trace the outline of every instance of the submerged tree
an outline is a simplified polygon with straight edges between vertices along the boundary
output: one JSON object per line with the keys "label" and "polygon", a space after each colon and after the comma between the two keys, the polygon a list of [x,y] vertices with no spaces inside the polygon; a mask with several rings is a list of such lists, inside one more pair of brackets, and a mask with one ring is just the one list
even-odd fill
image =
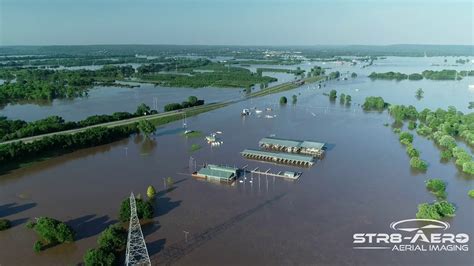
{"label": "submerged tree", "polygon": [[174,182],[172,177],[168,177],[167,176],[166,181],[167,186],[171,186],[175,183]]}
{"label": "submerged tree", "polygon": [[[146,201],[142,199],[137,196],[136,201],[137,215],[139,219],[150,219],[153,217],[153,213],[154,213],[153,207],[150,201]],[[122,201],[119,212],[119,220],[122,222],[128,222],[130,218],[130,199],[127,197]]]}
{"label": "submerged tree", "polygon": [[443,200],[433,203],[423,203],[418,205],[418,211],[416,215],[416,218],[423,219],[433,219],[438,220],[444,217],[454,217],[455,215],[456,209],[454,205],[451,203]]}
{"label": "submerged tree", "polygon": [[346,95],[343,93],[341,93],[340,96],[340,103],[343,104],[345,103],[346,99]]}
{"label": "submerged tree", "polygon": [[156,191],[154,187],[151,184],[149,187],[148,185],[147,191],[147,195],[149,199],[154,199],[156,195]]}
{"label": "submerged tree", "polygon": [[346,105],[350,105],[351,103],[351,99],[352,101],[351,95],[346,95],[345,98],[345,103]]}
{"label": "submerged tree", "polygon": [[416,92],[416,98],[419,100],[423,98],[424,92],[422,88],[418,88]]}
{"label": "submerged tree", "polygon": [[10,220],[6,219],[0,219],[0,231],[5,230],[11,227],[11,223]]}
{"label": "submerged tree", "polygon": [[363,109],[368,111],[371,110],[375,110],[382,111],[388,106],[388,102],[387,104],[382,97],[378,97],[370,96],[371,97],[366,97],[364,104],[362,105]]}
{"label": "submerged tree", "polygon": [[423,171],[424,171],[428,168],[428,164],[424,161],[418,157],[412,157],[410,161],[410,164],[412,168],[417,169]]}
{"label": "submerged tree", "polygon": [[292,95],[292,102],[294,105],[297,101],[297,95]]}
{"label": "submerged tree", "polygon": [[39,235],[40,240],[36,241],[34,245],[34,251],[39,252],[47,247],[51,247],[58,244],[65,243],[69,243],[74,241],[75,232],[67,225],[63,222],[54,219],[49,217],[39,217],[33,222],[28,223],[26,227],[31,228]]}
{"label": "submerged tree", "polygon": [[138,126],[137,126],[141,133],[148,137],[152,134],[153,134],[156,129],[155,125],[154,125],[149,121],[145,119],[138,121]]}
{"label": "submerged tree", "polygon": [[287,102],[287,98],[284,96],[281,97],[279,102],[281,103],[279,104],[286,104]]}

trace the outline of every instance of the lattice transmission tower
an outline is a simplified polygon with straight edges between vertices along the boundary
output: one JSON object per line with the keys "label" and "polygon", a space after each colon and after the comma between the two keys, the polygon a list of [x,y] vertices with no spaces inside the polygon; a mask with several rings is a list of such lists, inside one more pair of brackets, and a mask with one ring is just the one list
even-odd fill
{"label": "lattice transmission tower", "polygon": [[126,258],[125,265],[151,265],[149,256],[144,238],[139,221],[137,214],[136,206],[136,202],[133,191],[130,196],[130,211],[131,209],[129,227],[127,244],[126,253]]}

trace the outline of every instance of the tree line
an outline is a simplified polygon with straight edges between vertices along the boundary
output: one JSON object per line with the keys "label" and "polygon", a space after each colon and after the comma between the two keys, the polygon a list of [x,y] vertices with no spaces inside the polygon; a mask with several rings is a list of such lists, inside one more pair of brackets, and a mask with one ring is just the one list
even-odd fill
{"label": "tree line", "polygon": [[70,98],[79,97],[87,95],[87,91],[98,82],[107,82],[107,84],[111,84],[117,80],[121,80],[132,75],[135,71],[132,66],[105,66],[98,70],[87,70],[83,69],[77,70],[61,70],[39,69],[30,69],[16,68],[0,69],[0,78],[6,79],[4,84],[0,85],[0,103],[7,103],[22,100],[52,100],[58,98]]}
{"label": "tree line", "polygon": [[4,168],[11,168],[15,167],[21,163],[39,159],[43,157],[58,154],[63,154],[78,149],[92,147],[113,142],[114,141],[128,137],[130,134],[138,132],[137,123],[129,125],[108,128],[104,127],[97,127],[88,129],[84,131],[73,134],[61,134],[50,136],[28,143],[20,142],[16,142],[0,145],[0,165]]}
{"label": "tree line", "polygon": [[62,117],[56,116],[52,116],[32,122],[28,122],[21,120],[9,120],[5,117],[0,117],[0,140],[5,141],[56,132],[73,129],[81,128],[104,123],[123,120],[144,115],[159,113],[155,110],[151,110],[151,108],[144,104],[142,104],[137,107],[136,113],[122,112],[116,112],[111,115],[96,115],[90,116],[80,121],[74,122],[70,121],[66,122]]}
{"label": "tree line", "polygon": [[426,70],[421,73],[404,74],[404,73],[389,71],[391,72],[379,73],[373,72],[368,76],[373,80],[377,79],[394,80],[398,81],[403,80],[422,80],[423,78],[431,80],[459,80],[463,77],[470,76],[474,76],[474,70],[468,71],[444,70],[436,71],[430,70]]}
{"label": "tree line", "polygon": [[221,63],[212,63],[195,69],[191,72],[185,73],[165,73],[151,69],[150,72],[137,73],[138,78],[146,82],[150,82],[164,86],[177,87],[190,87],[194,88],[207,87],[229,87],[244,88],[253,86],[256,84],[267,84],[278,80],[276,78],[267,76],[262,76],[261,73],[253,73],[249,70],[241,67],[227,66]]}
{"label": "tree line", "polygon": [[195,96],[190,96],[187,101],[183,101],[182,103],[171,103],[164,106],[164,111],[167,112],[175,110],[178,110],[191,107],[197,106],[204,105],[204,100],[201,100],[199,99]]}
{"label": "tree line", "polygon": [[[451,106],[447,110],[439,109],[433,111],[426,108],[419,113],[414,106],[394,105],[389,108],[389,113],[394,118],[396,123],[401,124],[406,120],[411,121],[412,125],[411,128],[416,129],[417,134],[432,140],[440,149],[440,157],[444,160],[453,160],[462,172],[470,175],[474,175],[474,161],[469,152],[458,146],[456,138],[460,139],[470,146],[474,148],[474,113],[466,114],[456,110],[456,108]],[[419,120],[419,125],[414,124]]]}

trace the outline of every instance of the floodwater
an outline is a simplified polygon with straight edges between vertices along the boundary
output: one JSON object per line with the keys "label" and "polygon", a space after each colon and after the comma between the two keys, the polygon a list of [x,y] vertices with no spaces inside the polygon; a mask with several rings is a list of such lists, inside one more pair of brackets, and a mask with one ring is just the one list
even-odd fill
{"label": "floodwater", "polygon": [[[474,84],[474,77],[469,77],[459,81],[433,81],[429,80],[413,81],[389,81],[381,80],[371,81],[367,76],[372,72],[399,71],[403,73],[420,73],[426,69],[435,70],[449,69],[464,70],[474,70],[474,63],[455,64],[456,57],[422,57],[418,58],[404,57],[387,57],[386,59],[376,60],[371,67],[361,68],[361,64],[352,67],[348,63],[332,62],[304,62],[298,65],[253,65],[244,67],[254,72],[259,68],[301,69],[308,70],[315,66],[323,66],[329,72],[337,70],[341,72],[341,77],[348,77],[348,80],[341,81],[335,89],[341,93],[350,94],[353,99],[363,99],[368,96],[378,95],[390,102],[401,104],[416,104],[417,100],[414,96],[417,89],[422,88],[425,92],[425,97],[422,101],[424,106],[428,108],[446,107],[450,105],[456,106],[459,110],[467,112],[468,102],[474,100],[474,89],[469,91],[468,86]],[[153,108],[157,99],[158,103],[158,110],[162,112],[164,105],[174,102],[182,102],[189,96],[194,95],[208,102],[224,101],[243,97],[242,89],[232,88],[175,88],[156,86],[149,84],[140,84],[140,88],[126,88],[97,86],[90,90],[87,97],[72,99],[57,99],[51,101],[24,102],[0,106],[0,116],[5,116],[11,119],[21,119],[27,121],[32,121],[55,115],[62,116],[65,120],[76,121],[97,114],[109,114],[122,111],[134,112],[139,104],[144,103]],[[286,73],[270,72],[263,72],[264,75],[275,77],[279,80],[269,85],[271,86],[295,80],[295,75]],[[96,69],[103,66],[61,67],[69,69]],[[350,78],[352,72],[359,74],[357,79]],[[255,91],[259,90],[259,83],[252,87]],[[445,99],[444,104],[440,104],[439,98]],[[474,57],[463,57],[474,61]],[[141,64],[131,64],[136,68]],[[399,90],[404,90],[401,94]],[[4,81],[0,80],[0,84]]]}
{"label": "floodwater", "polygon": [[[183,130],[180,120],[160,128],[152,141],[136,136],[107,145],[78,151],[4,174],[0,179],[0,217],[14,221],[14,227],[0,233],[0,265],[60,265],[80,263],[86,250],[93,247],[100,231],[117,219],[120,201],[132,191],[145,196],[147,185],[153,185],[160,191],[156,200],[153,222],[143,226],[148,249],[154,264],[199,265],[291,265],[295,264],[356,265],[472,265],[474,258],[472,243],[468,252],[399,252],[387,250],[354,250],[352,242],[353,233],[395,233],[389,226],[391,222],[415,217],[418,204],[436,200],[424,187],[426,178],[441,178],[447,181],[448,200],[456,204],[458,209],[454,218],[445,220],[451,224],[450,233],[465,233],[473,235],[474,207],[466,192],[474,187],[474,179],[460,173],[453,163],[440,163],[438,150],[431,141],[415,135],[414,146],[421,151],[421,157],[431,165],[425,174],[412,171],[404,148],[390,128],[382,125],[391,121],[387,113],[363,112],[358,105],[364,98],[353,93],[353,104],[349,107],[330,102],[323,92],[344,87],[345,81],[334,81],[319,90],[308,84],[295,90],[241,102],[187,119],[188,128],[205,133],[222,131],[223,146],[210,147],[202,137],[187,139],[180,135]],[[247,160],[238,153],[246,148],[257,148],[259,139],[272,134],[278,137],[313,140],[327,143],[326,157],[310,168],[299,168]],[[247,177],[246,182],[229,185],[211,183],[191,178],[192,160],[199,166],[205,163],[223,164],[274,171],[287,170],[302,171],[303,175],[296,182],[277,178],[261,176]],[[32,247],[37,236],[25,227],[26,220],[38,216],[49,216],[65,221],[78,232],[77,242],[51,248],[39,254],[34,253]],[[425,99],[413,101],[417,108],[446,105],[445,101],[462,109],[458,104],[467,100],[470,95],[467,89],[454,100],[431,97],[428,92],[437,88],[425,85]],[[393,96],[380,85],[380,90],[390,103],[411,103],[414,93],[407,93],[409,86]],[[241,118],[240,110],[254,106],[260,109],[272,107],[273,111]],[[298,94],[298,103],[278,106],[279,97]],[[384,84],[389,87],[390,82],[372,82],[360,76],[361,84]],[[176,183],[171,187],[165,188],[163,181],[169,175]],[[203,148],[192,153],[188,150],[195,142]],[[265,118],[264,114],[277,115],[272,119]],[[393,90],[402,83],[393,82]],[[183,231],[189,232],[187,243]],[[357,83],[359,78],[346,83]]]}
{"label": "floodwater", "polygon": [[21,119],[27,121],[32,121],[55,115],[61,116],[67,121],[77,121],[96,114],[109,114],[120,111],[135,112],[138,105],[142,103],[149,105],[152,109],[155,108],[155,101],[157,101],[158,112],[162,112],[165,105],[170,103],[186,101],[189,96],[195,96],[208,102],[215,102],[233,99],[241,97],[242,92],[238,89],[222,88],[199,88],[201,89],[160,87],[145,83],[135,88],[111,87],[96,87],[90,90],[88,96],[74,99],[56,99],[51,102],[23,103],[9,104],[0,110],[0,116],[5,116],[11,119]]}

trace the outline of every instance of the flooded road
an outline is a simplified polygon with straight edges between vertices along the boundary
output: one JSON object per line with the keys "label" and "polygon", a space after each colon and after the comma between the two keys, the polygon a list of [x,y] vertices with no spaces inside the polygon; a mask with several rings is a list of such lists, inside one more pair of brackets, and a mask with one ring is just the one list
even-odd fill
{"label": "flooded road", "polygon": [[[386,250],[353,250],[352,239],[354,233],[369,232],[392,233],[391,222],[415,217],[418,204],[436,200],[426,189],[424,182],[427,178],[441,178],[447,181],[448,200],[458,207],[455,217],[447,220],[451,225],[450,232],[474,234],[474,207],[466,192],[474,187],[474,179],[460,173],[452,162],[439,163],[439,151],[432,142],[416,135],[413,143],[430,166],[425,174],[412,171],[404,147],[390,128],[382,125],[392,121],[386,112],[363,112],[358,105],[367,96],[383,96],[387,102],[398,104],[413,104],[418,108],[456,106],[460,111],[472,95],[467,89],[457,92],[457,84],[473,81],[447,82],[443,92],[440,83],[428,81],[421,86],[425,91],[425,99],[416,100],[410,82],[369,81],[365,76],[352,80],[328,83],[320,90],[308,84],[295,90],[241,102],[187,119],[188,128],[206,133],[222,131],[223,146],[210,147],[202,137],[187,139],[180,135],[183,130],[180,120],[159,128],[153,140],[146,140],[139,136],[133,136],[125,140],[68,154],[4,174],[0,179],[0,217],[12,220],[14,227],[0,233],[0,265],[62,265],[79,263],[87,249],[95,247],[98,234],[117,219],[120,203],[131,191],[145,195],[147,186],[152,184],[158,191],[153,222],[143,227],[149,252],[154,264],[199,265],[277,265],[288,264],[375,265],[472,265],[474,254],[471,246],[469,252],[398,252]],[[272,134],[284,138],[306,139],[328,143],[326,157],[310,168],[300,168],[246,160],[238,153],[247,148],[258,148],[259,139]],[[255,176],[252,183],[216,184],[190,178],[190,160],[195,160],[197,165],[211,163],[262,169],[302,171],[303,175],[295,182],[273,177]],[[65,221],[79,233],[75,243],[58,246],[37,254],[33,253],[34,232],[25,228],[26,220],[39,216],[49,216]],[[330,102],[324,94],[335,88],[339,92],[349,91],[360,87],[358,93],[352,92],[353,104],[349,107]],[[241,109],[251,107],[263,109],[270,106],[273,111],[241,118]],[[281,96],[290,97],[294,94],[299,96],[296,105],[279,106],[278,101]],[[164,179],[171,176],[176,183],[165,189]],[[202,149],[190,153],[191,144],[200,144]],[[189,232],[189,242],[185,243],[183,230]],[[264,114],[277,115],[270,120]]]}

